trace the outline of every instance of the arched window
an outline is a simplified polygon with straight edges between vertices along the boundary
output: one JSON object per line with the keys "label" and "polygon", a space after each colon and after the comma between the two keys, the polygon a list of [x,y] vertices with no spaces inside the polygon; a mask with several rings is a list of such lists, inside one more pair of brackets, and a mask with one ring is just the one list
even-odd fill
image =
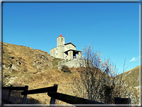
{"label": "arched window", "polygon": [[63,38],[61,38],[61,42],[63,42]]}

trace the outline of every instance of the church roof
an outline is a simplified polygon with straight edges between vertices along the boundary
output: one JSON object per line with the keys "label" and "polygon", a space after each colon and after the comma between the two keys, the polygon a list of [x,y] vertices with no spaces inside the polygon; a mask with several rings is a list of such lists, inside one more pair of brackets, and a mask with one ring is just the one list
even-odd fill
{"label": "church roof", "polygon": [[71,44],[75,47],[76,47],[73,43],[69,42],[70,43],[63,44],[66,45]]}
{"label": "church roof", "polygon": [[69,51],[74,51],[75,53],[82,52],[82,51],[71,49],[67,50],[63,52],[66,53]]}
{"label": "church roof", "polygon": [[58,37],[63,37],[60,33],[60,36]]}

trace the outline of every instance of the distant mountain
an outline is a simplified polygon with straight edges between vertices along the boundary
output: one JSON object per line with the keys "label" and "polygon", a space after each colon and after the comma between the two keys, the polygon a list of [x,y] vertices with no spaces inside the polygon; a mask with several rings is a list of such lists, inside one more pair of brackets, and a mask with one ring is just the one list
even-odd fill
{"label": "distant mountain", "polygon": [[118,78],[122,77],[123,78],[121,79],[126,81],[124,82],[130,86],[136,87],[135,88],[139,86],[140,75],[139,77],[140,73],[139,75],[139,68],[142,67],[142,66],[138,66],[136,67],[121,74],[116,77]]}

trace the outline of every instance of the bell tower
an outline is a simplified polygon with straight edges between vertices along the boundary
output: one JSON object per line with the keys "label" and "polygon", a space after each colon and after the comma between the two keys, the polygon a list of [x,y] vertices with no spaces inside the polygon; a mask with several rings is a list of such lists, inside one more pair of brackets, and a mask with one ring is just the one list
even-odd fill
{"label": "bell tower", "polygon": [[64,45],[65,43],[65,38],[60,34],[59,38],[58,36],[57,39],[57,47],[61,45]]}

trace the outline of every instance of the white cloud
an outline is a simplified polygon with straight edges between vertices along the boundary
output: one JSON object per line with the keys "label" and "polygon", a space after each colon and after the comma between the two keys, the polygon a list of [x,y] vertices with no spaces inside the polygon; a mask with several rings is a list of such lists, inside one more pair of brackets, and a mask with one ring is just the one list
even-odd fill
{"label": "white cloud", "polygon": [[130,61],[130,62],[135,61],[137,60],[134,56]]}

